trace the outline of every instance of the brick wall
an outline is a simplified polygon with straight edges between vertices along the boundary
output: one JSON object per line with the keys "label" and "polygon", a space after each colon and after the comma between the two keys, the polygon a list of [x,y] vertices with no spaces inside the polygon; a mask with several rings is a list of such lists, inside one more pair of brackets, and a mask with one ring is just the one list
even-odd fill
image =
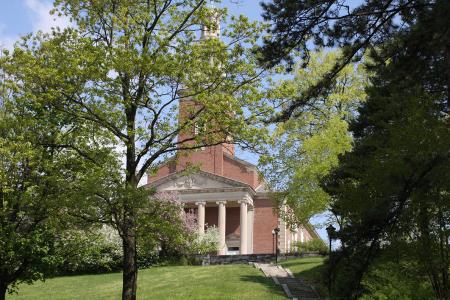
{"label": "brick wall", "polygon": [[255,189],[259,186],[258,174],[254,168],[251,168],[243,164],[238,161],[224,155],[223,164],[223,176],[242,182],[246,183]]}
{"label": "brick wall", "polygon": [[226,235],[233,234],[240,236],[240,208],[238,207],[227,207],[226,210]]}
{"label": "brick wall", "polygon": [[147,181],[147,183],[150,183],[155,181],[159,179],[167,176],[173,172],[170,167],[169,163],[168,163],[159,167],[156,173],[157,174],[148,174]]}
{"label": "brick wall", "polygon": [[206,207],[205,210],[205,222],[207,225],[208,226],[218,226],[218,207]]}
{"label": "brick wall", "polygon": [[309,232],[309,231],[304,228],[302,228],[303,233],[304,237],[304,240],[307,241],[312,240],[313,238]]}
{"label": "brick wall", "polygon": [[[199,166],[201,170],[229,178],[246,183],[252,187],[257,188],[259,184],[258,174],[255,168],[250,167],[244,163],[232,158],[235,152],[234,145],[225,143],[225,144],[208,147],[190,152],[183,152],[177,153],[175,157],[160,167],[155,175],[148,176],[147,183],[151,183],[157,180],[175,172],[179,172],[185,169],[189,165]],[[179,107],[178,120],[180,124],[185,122],[187,118],[193,115],[203,107],[188,96],[180,100]],[[197,133],[193,124],[189,126],[178,135],[178,141],[184,141],[190,138]],[[185,144],[192,144],[192,141],[186,141]],[[188,91],[183,92],[188,94]],[[181,96],[184,93],[180,92]]]}
{"label": "brick wall", "polygon": [[[253,253],[257,254],[273,252],[273,241],[272,230],[278,226],[280,226],[277,216],[273,211],[272,203],[271,199],[257,198],[253,201],[255,206],[254,213],[253,246]],[[226,207],[226,235],[234,234],[238,237],[240,236],[240,207]],[[205,207],[205,222],[207,226],[218,226],[218,207]],[[283,230],[280,231],[279,242],[280,250],[284,253],[283,243],[285,243],[285,250],[289,251],[289,246],[293,246],[293,233],[287,227],[285,234],[285,240],[282,235]],[[306,228],[300,227],[297,236],[297,240],[300,241],[300,232],[302,231],[304,236],[304,240],[307,241],[312,239],[312,237]],[[197,208],[191,208],[192,212],[196,214],[197,212]]]}
{"label": "brick wall", "polygon": [[253,247],[254,253],[272,253],[273,249],[272,243],[273,239],[272,234],[272,230],[277,227],[277,215],[273,211],[273,205],[271,200],[267,199],[255,199],[254,202],[255,207],[254,214],[254,243]]}
{"label": "brick wall", "polygon": [[[233,234],[240,235],[240,207],[226,207],[226,235]],[[209,226],[218,226],[218,207],[205,207],[205,223]]]}
{"label": "brick wall", "polygon": [[147,181],[149,183],[153,182],[170,174],[184,170],[189,165],[198,167],[203,171],[233,179],[247,184],[255,189],[261,184],[258,173],[255,168],[250,167],[228,156],[224,155],[224,151],[227,151],[226,146],[218,145],[219,146],[207,147],[203,150],[199,150],[188,153],[181,154],[161,166],[154,175],[149,175]]}

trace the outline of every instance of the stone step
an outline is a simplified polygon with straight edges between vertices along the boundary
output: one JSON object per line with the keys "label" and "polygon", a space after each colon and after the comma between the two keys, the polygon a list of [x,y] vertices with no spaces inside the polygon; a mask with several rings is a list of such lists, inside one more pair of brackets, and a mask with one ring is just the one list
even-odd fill
{"label": "stone step", "polygon": [[[311,293],[315,294],[315,293],[311,288],[303,286],[299,286],[294,284],[287,284],[290,289],[293,290],[300,292]],[[280,284],[282,284],[281,281]]]}
{"label": "stone step", "polygon": [[311,297],[317,297],[316,293],[312,291],[309,291],[297,290],[288,285],[289,288],[292,293],[296,295],[299,295]]}
{"label": "stone step", "polygon": [[307,290],[301,289],[300,290],[295,288],[295,286],[289,285],[287,285],[293,296],[298,298],[301,299],[307,298],[314,299],[320,299],[318,295],[311,289]]}
{"label": "stone step", "polygon": [[281,286],[285,293],[287,297],[291,299],[314,300],[319,300],[320,298],[311,286],[309,286],[306,282],[299,278],[294,278],[290,271],[279,266],[276,266],[272,264],[260,263],[255,263],[254,266],[262,271],[266,277],[271,277],[276,284]]}

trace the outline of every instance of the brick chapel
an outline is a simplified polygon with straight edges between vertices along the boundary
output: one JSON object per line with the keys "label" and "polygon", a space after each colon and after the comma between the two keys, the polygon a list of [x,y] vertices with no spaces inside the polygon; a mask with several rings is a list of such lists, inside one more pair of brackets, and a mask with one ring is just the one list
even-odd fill
{"label": "brick chapel", "polygon": [[[275,252],[273,229],[279,228],[278,248],[281,253],[286,253],[293,250],[293,243],[299,241],[304,242],[318,237],[311,225],[304,226],[298,225],[296,229],[290,230],[279,214],[274,208],[274,203],[271,199],[271,192],[266,190],[266,186],[258,171],[256,166],[235,156],[235,149],[233,144],[223,144],[204,148],[186,155],[181,155],[163,162],[155,173],[148,175],[147,186],[154,188],[158,191],[173,191],[177,192],[186,209],[192,209],[197,213],[198,227],[199,232],[203,233],[207,227],[214,226],[218,227],[220,236],[220,249],[217,255],[250,254],[267,254]],[[188,108],[196,105],[195,100],[189,97],[179,99],[179,119],[182,120]],[[220,29],[218,25],[215,30],[203,29],[202,38],[220,38]],[[184,172],[187,167],[193,165],[198,166],[196,173]]]}

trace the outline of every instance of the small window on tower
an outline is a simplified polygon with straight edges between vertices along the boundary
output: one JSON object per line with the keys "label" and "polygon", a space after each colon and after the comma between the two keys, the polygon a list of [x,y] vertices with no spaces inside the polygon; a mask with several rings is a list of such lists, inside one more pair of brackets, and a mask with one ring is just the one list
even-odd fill
{"label": "small window on tower", "polygon": [[194,125],[194,135],[198,135],[200,131],[199,128],[199,124],[196,122]]}
{"label": "small window on tower", "polygon": [[194,127],[194,135],[198,135],[202,133],[206,133],[207,131],[207,125],[204,123],[202,124],[198,122],[195,122]]}

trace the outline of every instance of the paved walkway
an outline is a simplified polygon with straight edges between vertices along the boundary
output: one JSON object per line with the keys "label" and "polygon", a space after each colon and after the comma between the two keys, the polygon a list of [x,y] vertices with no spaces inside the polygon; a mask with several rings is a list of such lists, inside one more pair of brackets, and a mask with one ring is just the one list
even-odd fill
{"label": "paved walkway", "polygon": [[287,269],[272,264],[264,263],[254,263],[254,266],[262,271],[266,277],[271,277],[275,283],[281,285],[288,298],[292,299],[305,300],[317,300],[321,298],[319,296],[314,289],[300,278],[295,278],[291,272]]}

